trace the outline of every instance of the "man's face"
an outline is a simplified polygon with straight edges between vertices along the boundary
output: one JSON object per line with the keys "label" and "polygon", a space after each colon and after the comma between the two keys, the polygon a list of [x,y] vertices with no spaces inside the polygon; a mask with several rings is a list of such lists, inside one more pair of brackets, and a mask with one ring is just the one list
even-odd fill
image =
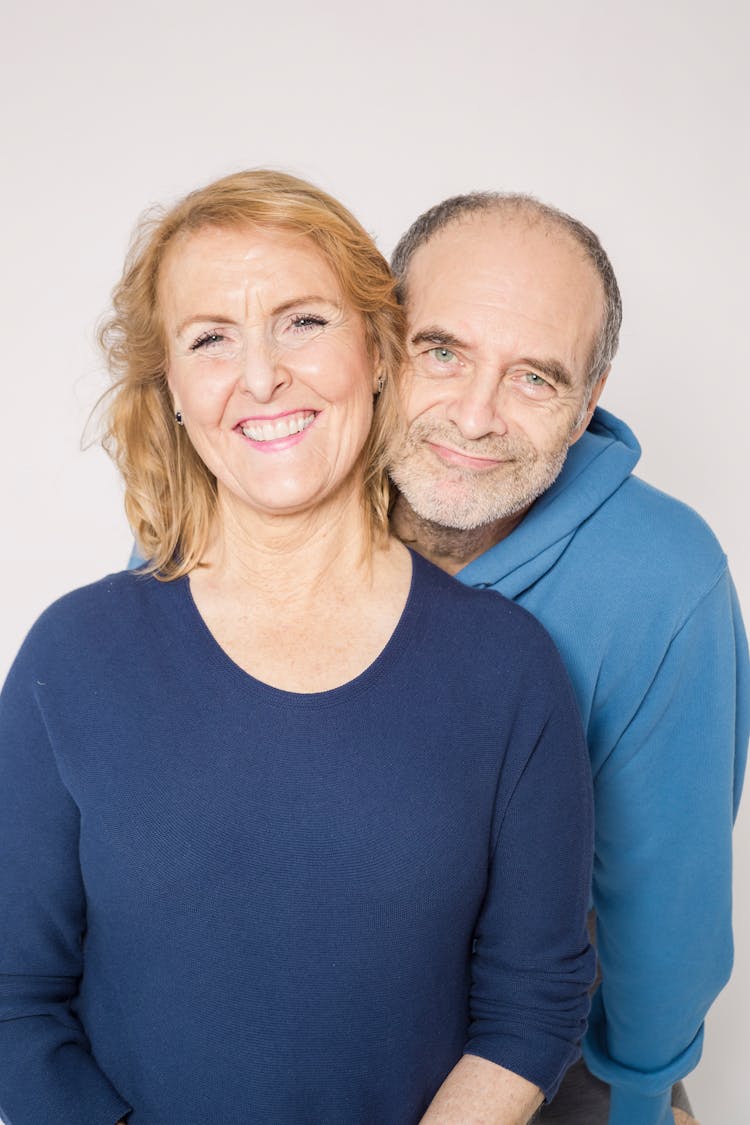
{"label": "man's face", "polygon": [[562,468],[568,447],[584,432],[602,386],[587,390],[588,365],[603,314],[603,290],[593,266],[567,235],[540,223],[532,225],[523,218],[508,219],[492,214],[456,221],[420,248],[413,257],[407,282],[409,374],[406,394],[407,434],[392,463],[391,476],[416,514],[444,527],[466,530],[520,516],[552,484]]}

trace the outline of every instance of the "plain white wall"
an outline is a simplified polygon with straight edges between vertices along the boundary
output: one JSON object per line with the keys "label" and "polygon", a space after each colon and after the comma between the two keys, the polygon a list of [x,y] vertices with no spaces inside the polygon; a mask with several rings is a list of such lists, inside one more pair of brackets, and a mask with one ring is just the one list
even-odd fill
{"label": "plain white wall", "polygon": [[[746,482],[750,404],[746,355],[748,228],[747,90],[745,45],[750,24],[745,3],[635,0],[628,3],[526,0],[525,4],[384,1],[371,7],[345,2],[256,4],[159,0],[111,6],[89,0],[47,1],[5,12],[2,39],[2,285],[3,437],[0,447],[4,507],[0,673],[4,673],[31,620],[56,595],[124,565],[131,544],[115,474],[101,451],[78,452],[81,427],[104,383],[92,335],[120,269],[132,224],[141,210],[243,166],[273,165],[313,179],[348,203],[387,251],[418,212],[448,194],[478,188],[528,190],[586,220],[603,238],[620,278],[625,306],[623,345],[603,403],[632,424],[644,445],[641,475],[699,508],[727,549],[746,610],[750,611]],[[703,1125],[746,1122],[747,1041],[743,1008],[750,995],[750,816],[737,829],[736,975],[709,1017],[706,1054],[689,1087]]]}

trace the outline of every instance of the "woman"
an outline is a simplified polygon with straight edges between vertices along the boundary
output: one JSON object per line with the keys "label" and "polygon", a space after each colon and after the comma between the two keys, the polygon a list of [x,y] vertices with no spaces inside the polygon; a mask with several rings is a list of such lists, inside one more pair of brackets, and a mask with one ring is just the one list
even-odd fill
{"label": "woman", "polygon": [[127,512],[150,567],[115,575],[62,599],[41,616],[17,659],[2,696],[3,911],[0,1109],[12,1125],[238,1123],[374,1125],[523,1120],[556,1088],[583,1031],[592,966],[584,929],[592,844],[588,763],[568,685],[549,638],[527,614],[495,595],[462,588],[387,536],[386,438],[397,429],[402,320],[386,264],[355,219],[320,190],[285,175],[255,170],[221,179],[141,228],[102,335],[116,376],[106,441],[125,479]]}

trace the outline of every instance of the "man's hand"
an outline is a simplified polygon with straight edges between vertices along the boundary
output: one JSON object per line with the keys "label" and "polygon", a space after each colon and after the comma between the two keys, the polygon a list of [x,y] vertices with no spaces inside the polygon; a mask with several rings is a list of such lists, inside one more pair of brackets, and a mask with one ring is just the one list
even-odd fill
{"label": "man's hand", "polygon": [[683,1110],[678,1108],[674,1108],[673,1111],[675,1125],[699,1125],[698,1121]]}

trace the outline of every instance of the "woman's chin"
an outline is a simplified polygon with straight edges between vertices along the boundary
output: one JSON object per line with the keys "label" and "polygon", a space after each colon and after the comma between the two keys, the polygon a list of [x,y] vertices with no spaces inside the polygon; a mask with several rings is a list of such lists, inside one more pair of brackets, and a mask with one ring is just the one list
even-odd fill
{"label": "woman's chin", "polygon": [[236,516],[244,520],[261,520],[291,518],[314,515],[316,511],[324,512],[328,520],[332,507],[346,508],[351,500],[362,496],[362,483],[353,481],[341,482],[322,481],[317,483],[308,479],[275,480],[267,489],[259,489],[256,481],[253,488],[247,487],[243,489],[222,487],[219,482],[220,503],[231,508]]}

